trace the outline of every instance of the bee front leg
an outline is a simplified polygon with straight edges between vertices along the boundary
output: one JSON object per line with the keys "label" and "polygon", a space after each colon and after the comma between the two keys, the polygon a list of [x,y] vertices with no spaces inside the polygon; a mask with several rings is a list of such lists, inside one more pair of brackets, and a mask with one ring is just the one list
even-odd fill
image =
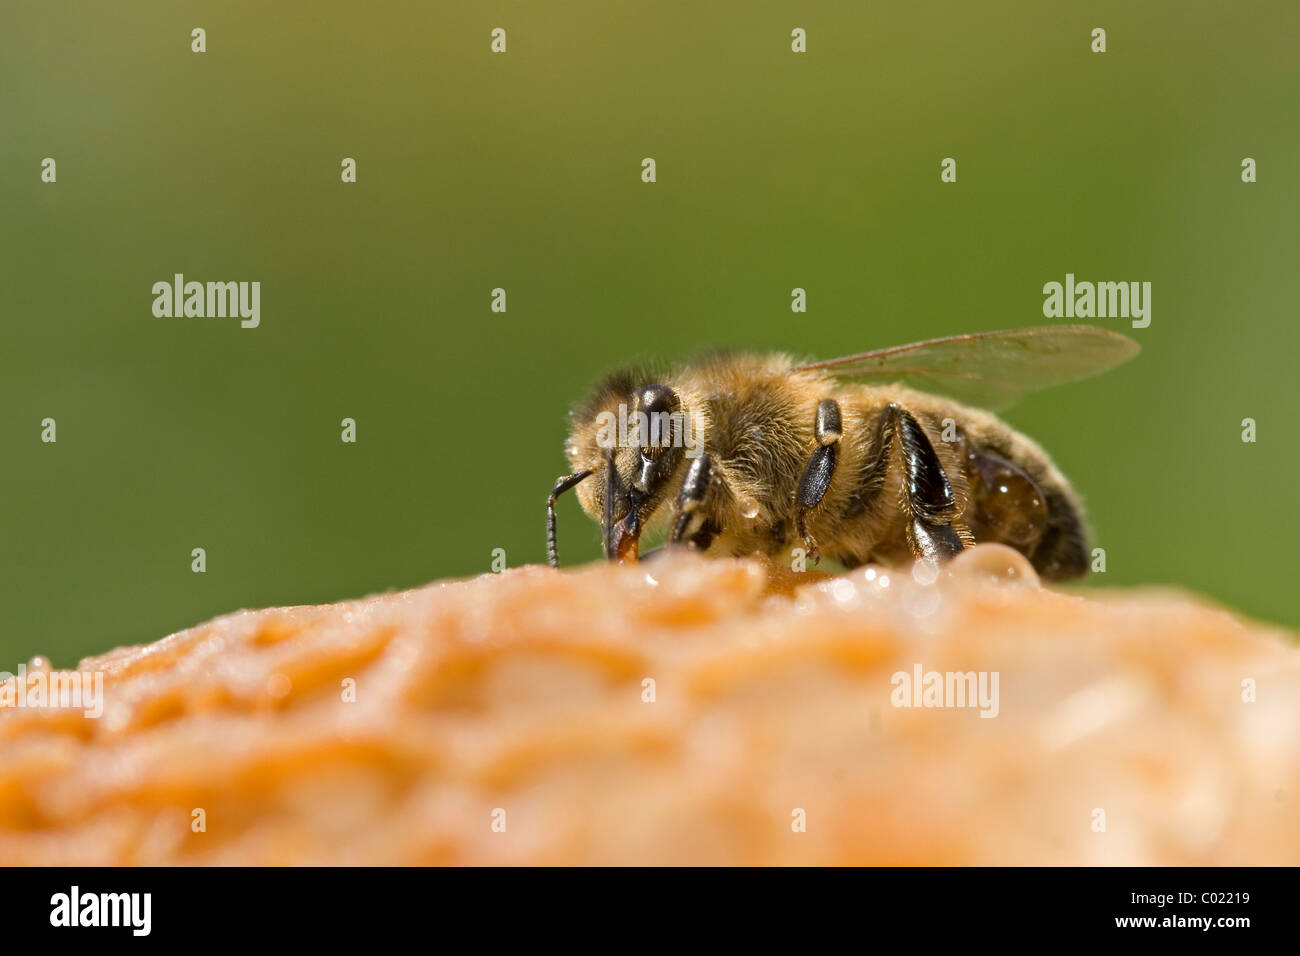
{"label": "bee front leg", "polygon": [[674,520],[670,538],[672,544],[688,541],[703,550],[707,549],[713,538],[720,529],[703,514],[703,506],[707,496],[712,478],[712,463],[708,454],[700,454],[691,465],[676,503],[676,516]]}
{"label": "bee front leg", "polygon": [[817,411],[815,426],[815,435],[818,446],[803,474],[797,494],[796,531],[803,541],[808,555],[815,563],[819,561],[820,554],[806,527],[806,515],[819,505],[826,493],[833,477],[838,456],[838,447],[842,432],[842,420],[838,403],[831,398],[820,402]]}
{"label": "bee front leg", "polygon": [[970,533],[959,521],[959,509],[948,478],[934,448],[925,432],[913,416],[899,405],[891,402],[883,414],[889,418],[888,425],[900,447],[904,472],[905,505],[910,519],[905,532],[909,546],[915,558],[939,561],[951,558],[973,543]]}
{"label": "bee front leg", "polygon": [[549,496],[547,503],[547,546],[548,564],[553,568],[558,568],[558,554],[556,540],[556,522],[555,507],[557,499],[560,495],[574,487],[592,474],[591,470],[585,470],[580,472],[559,478]]}

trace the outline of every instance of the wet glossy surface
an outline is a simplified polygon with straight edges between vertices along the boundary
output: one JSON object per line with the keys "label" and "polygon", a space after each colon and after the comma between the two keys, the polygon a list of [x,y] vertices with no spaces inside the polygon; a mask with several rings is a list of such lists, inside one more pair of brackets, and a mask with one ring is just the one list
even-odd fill
{"label": "wet glossy surface", "polygon": [[[1010,548],[981,545],[946,565],[866,566],[837,577],[758,561],[709,560],[677,552],[643,564],[597,564],[562,572],[530,567],[342,604],[236,613],[139,648],[123,649],[83,663],[104,675],[104,715],[92,721],[65,710],[0,708],[0,859],[8,863],[1286,863],[1300,857],[1300,651],[1287,638],[1181,596],[1161,592],[1068,594],[1041,588],[1028,561]],[[972,687],[998,691],[981,706],[927,705],[930,675],[972,675]],[[206,832],[191,830],[194,809],[206,810]],[[49,662],[36,660],[28,680],[49,676]],[[490,829],[497,808],[506,811],[506,832]],[[1105,833],[1092,829],[1097,808],[1108,814]],[[1244,680],[1258,687],[1257,700],[1244,702]],[[791,830],[796,810],[805,814],[806,831]]]}

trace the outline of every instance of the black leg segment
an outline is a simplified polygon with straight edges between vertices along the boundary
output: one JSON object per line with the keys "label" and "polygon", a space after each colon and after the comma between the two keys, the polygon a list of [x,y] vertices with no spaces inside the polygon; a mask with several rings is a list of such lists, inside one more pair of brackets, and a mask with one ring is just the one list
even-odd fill
{"label": "black leg segment", "polygon": [[586,470],[577,473],[559,478],[548,498],[547,507],[547,552],[549,565],[554,568],[558,567],[558,558],[556,538],[556,528],[555,505],[558,496],[569,490],[592,474],[591,470]]}
{"label": "black leg segment", "polygon": [[712,465],[709,455],[701,454],[691,464],[676,504],[676,515],[671,532],[670,543],[678,543],[686,539],[706,550],[714,533],[704,526],[692,527],[698,515],[708,492],[712,476]]}
{"label": "black leg segment", "polygon": [[910,520],[906,532],[910,548],[918,559],[947,560],[964,550],[966,543],[952,523],[958,516],[958,508],[948,477],[925,431],[911,414],[894,402],[887,407],[885,414],[891,416],[891,425],[902,455]]}
{"label": "black leg segment", "polygon": [[802,476],[797,494],[796,529],[806,548],[808,554],[815,562],[819,557],[817,548],[807,531],[806,524],[807,513],[817,507],[825,496],[835,472],[838,455],[838,447],[842,432],[842,420],[838,403],[832,399],[826,399],[819,403],[815,425],[815,435],[818,445]]}
{"label": "black leg segment", "polygon": [[956,504],[948,478],[927,435],[912,415],[892,402],[885,412],[893,416],[893,426],[901,446],[905,471],[909,504],[917,516],[946,523],[956,516]]}

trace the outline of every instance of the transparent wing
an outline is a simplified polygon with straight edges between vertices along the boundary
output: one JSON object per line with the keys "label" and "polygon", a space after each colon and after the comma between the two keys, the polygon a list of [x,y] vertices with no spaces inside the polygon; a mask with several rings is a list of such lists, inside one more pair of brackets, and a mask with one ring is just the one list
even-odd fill
{"label": "transparent wing", "polygon": [[803,365],[799,370],[825,370],[840,379],[898,381],[924,391],[939,393],[973,405],[996,411],[1012,405],[1026,392],[1081,379],[1107,370],[1135,356],[1141,347],[1125,335],[1092,326],[1060,325],[959,335],[889,348]]}

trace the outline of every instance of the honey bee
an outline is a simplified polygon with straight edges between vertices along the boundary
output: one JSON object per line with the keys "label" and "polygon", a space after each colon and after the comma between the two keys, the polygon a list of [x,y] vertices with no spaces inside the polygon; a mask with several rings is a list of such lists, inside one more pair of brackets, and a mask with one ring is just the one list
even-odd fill
{"label": "honey bee", "polygon": [[1077,494],[1040,446],[993,416],[1025,392],[1097,374],[1135,356],[1140,346],[1125,335],[1089,326],[1054,326],[959,335],[802,365],[785,355],[718,354],[659,375],[633,370],[612,375],[571,412],[566,454],[573,471],[557,481],[547,501],[548,562],[557,567],[555,506],[558,496],[575,487],[583,509],[601,524],[606,558],[636,561],[642,530],[663,524],[668,547],[686,546],[714,555],[779,554],[801,546],[811,562],[829,556],[849,568],[871,561],[946,560],[978,542],[1003,542],[1024,554],[1045,580],[1062,580],[1086,574],[1089,550],[1082,509]]}

